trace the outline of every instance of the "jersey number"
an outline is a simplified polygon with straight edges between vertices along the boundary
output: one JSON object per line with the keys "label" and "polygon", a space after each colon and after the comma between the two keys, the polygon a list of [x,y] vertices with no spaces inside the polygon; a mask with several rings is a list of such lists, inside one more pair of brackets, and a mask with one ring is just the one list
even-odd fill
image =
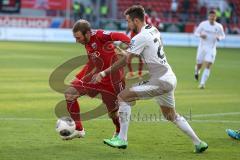
{"label": "jersey number", "polygon": [[154,43],[158,42],[159,44],[157,54],[158,57],[162,59],[165,57],[164,51],[160,41],[162,40],[158,41],[160,40],[157,38],[155,38],[154,41]]}

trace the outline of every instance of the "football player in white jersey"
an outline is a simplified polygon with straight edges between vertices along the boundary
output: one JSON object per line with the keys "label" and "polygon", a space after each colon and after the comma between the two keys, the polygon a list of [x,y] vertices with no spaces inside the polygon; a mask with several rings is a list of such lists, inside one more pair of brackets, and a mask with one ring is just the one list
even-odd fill
{"label": "football player in white jersey", "polygon": [[196,60],[195,71],[195,79],[198,80],[199,78],[200,71],[203,65],[204,64],[205,64],[205,68],[202,74],[201,80],[199,86],[200,89],[204,89],[205,87],[206,82],[210,74],[210,69],[215,60],[216,54],[216,42],[221,40],[225,38],[223,27],[220,23],[216,22],[216,18],[217,18],[216,14],[214,10],[213,10],[209,12],[208,20],[206,20],[200,23],[196,30],[194,34],[199,37],[200,37],[200,42],[198,47]]}
{"label": "football player in white jersey", "polygon": [[195,146],[195,150],[198,154],[204,151],[209,147],[205,142],[200,140],[193,130],[184,117],[178,114],[175,109],[175,103],[174,92],[177,82],[175,75],[167,61],[166,57],[164,53],[160,32],[156,28],[146,24],[144,18],[144,14],[145,12],[143,6],[132,6],[125,11],[126,18],[130,29],[137,29],[138,34],[132,38],[130,48],[126,51],[119,49],[119,54],[123,54],[124,56],[122,59],[115,63],[109,68],[99,73],[96,79],[98,81],[118,68],[126,65],[127,58],[134,56],[141,56],[146,64],[148,68],[150,76],[150,80],[140,83],[139,84],[123,90],[118,96],[119,109],[120,127],[121,127],[120,132],[118,136],[111,139],[105,139],[104,143],[110,146],[123,149],[127,148],[128,143],[127,140],[127,135],[131,112],[131,108],[130,103],[139,99],[151,98],[155,98],[160,107],[163,114],[166,119],[174,123],[181,130],[187,135],[189,136]]}

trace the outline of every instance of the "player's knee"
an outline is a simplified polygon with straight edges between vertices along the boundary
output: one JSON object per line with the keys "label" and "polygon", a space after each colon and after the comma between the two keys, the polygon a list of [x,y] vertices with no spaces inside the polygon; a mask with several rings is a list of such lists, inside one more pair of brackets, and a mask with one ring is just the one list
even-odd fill
{"label": "player's knee", "polygon": [[77,99],[78,95],[76,89],[72,87],[68,87],[70,88],[66,89],[65,93],[64,91],[65,99],[68,101],[72,101],[76,99]]}
{"label": "player's knee", "polygon": [[119,103],[120,102],[125,101],[125,99],[124,94],[120,93],[119,93],[117,97]]}
{"label": "player's knee", "polygon": [[175,115],[171,113],[165,113],[163,114],[166,120],[173,122],[175,119]]}
{"label": "player's knee", "polygon": [[126,102],[130,102],[134,100],[134,99],[130,93],[129,94],[128,90],[123,90],[120,94],[119,92],[117,99],[118,97],[118,102],[122,102],[120,101]]}
{"label": "player's knee", "polygon": [[116,119],[118,116],[118,112],[116,111],[112,112],[109,112],[108,114],[109,118],[114,119]]}

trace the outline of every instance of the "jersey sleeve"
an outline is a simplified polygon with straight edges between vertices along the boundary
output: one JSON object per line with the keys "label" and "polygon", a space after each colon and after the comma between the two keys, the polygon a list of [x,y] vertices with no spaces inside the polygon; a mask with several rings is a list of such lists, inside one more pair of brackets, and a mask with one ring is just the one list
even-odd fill
{"label": "jersey sleeve", "polygon": [[129,48],[128,47],[127,52],[129,52],[131,54],[140,55],[144,49],[146,45],[147,40],[146,42],[145,37],[137,35],[136,36],[132,38]]}
{"label": "jersey sleeve", "polygon": [[200,35],[203,30],[203,23],[200,23],[196,30],[195,29],[194,35],[198,37],[200,37]]}
{"label": "jersey sleeve", "polygon": [[224,30],[222,25],[219,25],[220,31],[219,29],[218,35],[218,39],[221,40],[225,38],[225,35]]}
{"label": "jersey sleeve", "polygon": [[119,32],[102,31],[99,31],[98,34],[98,38],[101,39],[102,42],[115,41],[120,41],[124,43],[128,44],[130,43],[130,39],[126,34]]}

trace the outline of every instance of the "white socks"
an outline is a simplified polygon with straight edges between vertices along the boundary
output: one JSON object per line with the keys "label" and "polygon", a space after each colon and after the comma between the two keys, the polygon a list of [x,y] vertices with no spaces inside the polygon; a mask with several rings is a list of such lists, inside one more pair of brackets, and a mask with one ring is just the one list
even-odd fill
{"label": "white socks", "polygon": [[129,122],[130,122],[131,110],[131,106],[126,102],[119,102],[119,112],[118,110],[119,114],[120,124],[120,129],[119,138],[125,141],[127,141],[127,137]]}
{"label": "white socks", "polygon": [[[130,120],[131,112],[131,106],[126,102],[119,102],[119,113],[120,125],[120,129],[119,138],[125,141],[127,141],[127,137],[129,124]],[[191,138],[194,144],[194,145],[198,145],[201,141],[195,133],[191,127],[185,119],[185,118],[179,115],[177,115],[176,119],[172,122],[177,125],[176,126],[180,129]]]}
{"label": "white socks", "polygon": [[180,129],[191,138],[194,144],[194,145],[198,145],[201,141],[195,133],[191,127],[185,119],[185,118],[179,115],[178,114],[174,122],[172,123],[175,123],[178,128]]}
{"label": "white socks", "polygon": [[205,68],[203,72],[201,80],[200,85],[205,85],[206,82],[210,74],[210,70],[207,68]]}

